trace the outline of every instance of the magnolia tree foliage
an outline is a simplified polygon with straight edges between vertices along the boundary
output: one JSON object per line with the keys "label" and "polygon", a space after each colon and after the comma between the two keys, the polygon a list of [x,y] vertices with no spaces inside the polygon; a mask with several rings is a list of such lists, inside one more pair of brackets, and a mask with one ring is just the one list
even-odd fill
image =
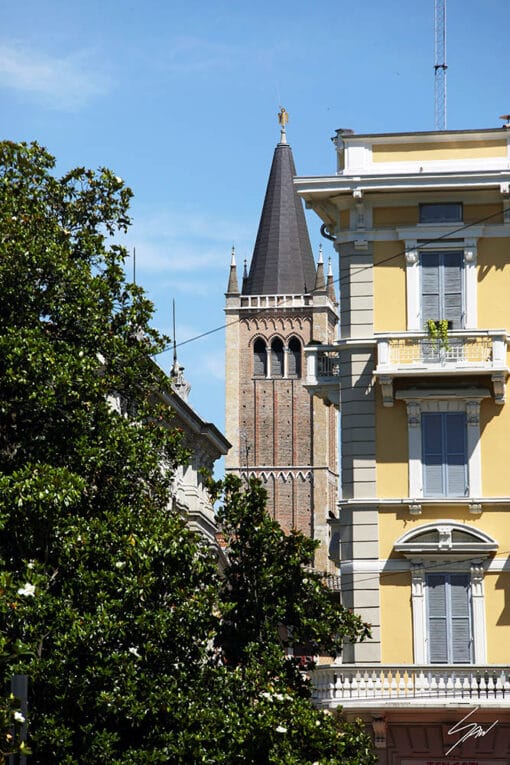
{"label": "magnolia tree foliage", "polygon": [[231,680],[240,687],[237,697],[239,708],[224,745],[230,748],[231,758],[224,762],[269,763],[288,765],[322,764],[370,765],[375,759],[368,736],[359,722],[345,723],[339,714],[323,713],[312,706],[310,684],[303,669],[311,668],[291,654],[306,646],[307,653],[337,656],[345,640],[358,641],[369,636],[369,627],[349,611],[333,603],[320,575],[311,566],[317,543],[297,531],[286,535],[266,510],[266,493],[259,481],[252,479],[244,487],[239,477],[229,476],[213,488],[223,501],[218,516],[229,552],[229,562],[221,586],[221,619],[217,630],[216,641]]}
{"label": "magnolia tree foliage", "polygon": [[284,536],[264,513],[261,488],[253,484],[245,495],[238,484],[226,482],[222,519],[231,550],[231,564],[222,583],[212,557],[171,508],[170,495],[173,467],[186,458],[177,431],[168,426],[168,414],[158,403],[169,382],[151,359],[167,342],[148,326],[153,308],[138,286],[126,283],[123,268],[126,252],[110,238],[129,224],[128,208],[131,191],[110,171],[78,169],[56,178],[54,158],[39,146],[4,143],[0,143],[0,580],[0,656],[4,675],[28,674],[31,762],[88,765],[152,763],[289,763],[372,762],[366,736],[358,726],[347,726],[312,708],[306,679],[285,656],[285,641],[300,640],[335,651],[343,637],[362,638],[366,628],[352,615],[332,609],[316,576],[305,574],[302,564],[311,558],[311,543],[298,535]]}

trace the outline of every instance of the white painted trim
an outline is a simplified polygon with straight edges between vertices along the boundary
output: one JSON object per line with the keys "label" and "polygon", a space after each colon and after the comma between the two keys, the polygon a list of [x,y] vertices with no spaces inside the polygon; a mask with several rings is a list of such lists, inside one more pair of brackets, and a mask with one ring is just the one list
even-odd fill
{"label": "white painted trim", "polygon": [[[422,507],[433,506],[451,506],[455,507],[462,506],[466,507],[474,503],[479,503],[485,506],[506,506],[510,508],[510,497],[506,496],[494,497],[490,496],[484,497],[483,496],[468,498],[453,498],[449,497],[439,498],[421,498],[419,503]],[[363,498],[339,499],[337,505],[340,509],[344,507],[353,506],[360,510],[365,510],[369,511],[380,507],[394,507],[399,508],[413,503],[413,498],[409,497],[388,498]]]}
{"label": "white painted trim", "polygon": [[[368,574],[372,575],[383,574],[404,573],[411,570],[411,562],[406,559],[382,559],[378,561],[370,560],[345,560],[341,562],[340,567],[341,574]],[[496,573],[510,573],[510,557],[505,557],[488,559],[484,566],[485,572]],[[448,571],[466,570],[465,564],[472,561],[475,557],[478,561],[481,556],[475,556],[471,553],[466,555],[465,559],[459,560],[456,557],[451,559],[445,556],[448,566]],[[434,558],[432,562],[435,570],[437,569],[438,559]]]}
{"label": "white painted trim", "polygon": [[406,240],[405,244],[406,250],[406,291],[407,313],[407,329],[411,331],[422,331],[421,320],[420,268],[417,242],[412,240]]}
{"label": "white painted trim", "polygon": [[477,328],[477,238],[470,238],[465,240],[464,245],[464,276],[465,284],[464,307],[464,328],[473,329]]}
{"label": "white painted trim", "polygon": [[[461,547],[470,544],[466,542],[458,543],[452,542],[452,531],[463,531],[473,537],[473,544],[464,552],[477,556],[481,553],[489,555],[497,549],[498,543],[491,535],[476,527],[467,525],[453,519],[441,519],[413,527],[398,538],[395,543],[395,549],[400,552],[406,552],[403,545],[409,545],[409,552],[419,552],[424,555],[426,551],[422,549],[415,551],[411,549],[416,536],[429,531],[439,531],[441,544],[436,548],[431,548],[426,552],[445,552],[449,550],[461,549]],[[429,542],[424,544],[433,545]]]}
{"label": "white painted trim", "polygon": [[[399,397],[407,402],[408,427],[409,473],[409,495],[413,500],[423,498],[422,434],[421,415],[425,412],[466,412],[468,492],[466,496],[470,498],[480,497],[482,489],[481,480],[480,422],[479,417],[480,400],[488,394],[480,392],[480,396],[467,396],[465,391],[459,389],[453,398],[450,390],[447,397],[442,395],[440,391],[429,391],[421,393],[414,391],[400,391]],[[442,503],[442,497],[433,498],[436,503]]]}
{"label": "white painted trim", "polygon": [[477,323],[477,241],[482,232],[478,228],[469,230],[469,239],[461,237],[462,241],[454,242],[444,240],[431,243],[425,242],[420,243],[417,235],[426,233],[427,239],[436,239],[445,233],[444,227],[427,227],[426,231],[420,232],[418,226],[411,229],[399,229],[398,233],[405,240],[406,260],[406,290],[407,312],[407,331],[423,331],[428,317],[422,316],[421,281],[420,253],[428,251],[464,251],[464,266],[462,271],[463,311],[462,327],[476,329]]}
{"label": "white painted trim", "polygon": [[[471,626],[473,642],[472,664],[485,664],[487,660],[485,607],[483,587],[483,568],[473,562],[470,567],[471,579],[470,585],[471,607]],[[420,598],[418,583],[412,591],[413,625],[413,640],[415,664],[423,664],[428,662],[428,626],[426,610],[426,596],[425,569],[420,567],[417,571],[422,571],[422,593]],[[444,573],[438,566],[435,573]],[[419,573],[415,578],[419,582]],[[415,588],[418,594],[414,596]],[[447,573],[451,573],[449,567]]]}
{"label": "white painted trim", "polygon": [[484,577],[484,570],[482,566],[473,563],[471,567],[471,593],[472,615],[473,645],[473,659],[475,664],[485,664],[487,660],[486,617],[485,612],[484,587],[483,579]]}
{"label": "white painted trim", "polygon": [[427,627],[426,614],[425,591],[425,568],[420,565],[416,565],[411,568],[411,590],[412,610],[413,632],[413,646],[414,662],[417,664],[425,664],[427,661]]}

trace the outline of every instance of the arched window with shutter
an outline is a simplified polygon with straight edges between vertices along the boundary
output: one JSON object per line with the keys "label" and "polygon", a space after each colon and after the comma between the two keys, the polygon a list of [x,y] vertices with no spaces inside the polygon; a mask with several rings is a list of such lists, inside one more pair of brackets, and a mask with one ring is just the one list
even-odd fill
{"label": "arched window with shutter", "polygon": [[253,348],[253,373],[254,377],[267,377],[267,350],[265,341],[261,338],[257,338],[254,343]]}
{"label": "arched window with shutter", "polygon": [[288,378],[301,378],[302,360],[302,351],[300,342],[297,338],[293,337],[289,340],[288,349]]}
{"label": "arched window with shutter", "polygon": [[284,349],[282,340],[279,338],[275,338],[271,344],[271,368],[270,373],[272,378],[281,378],[284,374]]}

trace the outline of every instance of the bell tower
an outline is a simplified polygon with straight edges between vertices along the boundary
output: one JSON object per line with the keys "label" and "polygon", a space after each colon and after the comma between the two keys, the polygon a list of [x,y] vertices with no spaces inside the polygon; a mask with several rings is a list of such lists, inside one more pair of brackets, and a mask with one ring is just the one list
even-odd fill
{"label": "bell tower", "polygon": [[286,138],[287,113],[283,108],[279,115],[281,130],[280,140],[275,149],[255,245],[249,271],[245,265],[240,289],[233,248],[226,298],[226,436],[233,446],[226,458],[226,471],[243,475],[260,477],[268,493],[268,509],[285,530],[298,529],[320,541],[315,563],[317,568],[328,570],[328,516],[336,511],[338,487],[337,440],[337,409],[310,395],[305,386],[305,346],[310,343],[332,344],[335,340],[338,315],[331,266],[325,276],[321,253],[315,266],[302,204],[295,191],[293,181],[296,174],[292,152]]}

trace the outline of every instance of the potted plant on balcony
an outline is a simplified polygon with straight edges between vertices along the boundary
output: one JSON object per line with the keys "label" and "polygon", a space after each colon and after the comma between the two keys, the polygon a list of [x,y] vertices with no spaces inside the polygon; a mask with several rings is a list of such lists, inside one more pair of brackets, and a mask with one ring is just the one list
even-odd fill
{"label": "potted plant on balcony", "polygon": [[434,340],[436,344],[436,348],[447,350],[449,349],[448,334],[449,323],[448,320],[437,320],[429,319],[426,323],[426,328],[430,339]]}

